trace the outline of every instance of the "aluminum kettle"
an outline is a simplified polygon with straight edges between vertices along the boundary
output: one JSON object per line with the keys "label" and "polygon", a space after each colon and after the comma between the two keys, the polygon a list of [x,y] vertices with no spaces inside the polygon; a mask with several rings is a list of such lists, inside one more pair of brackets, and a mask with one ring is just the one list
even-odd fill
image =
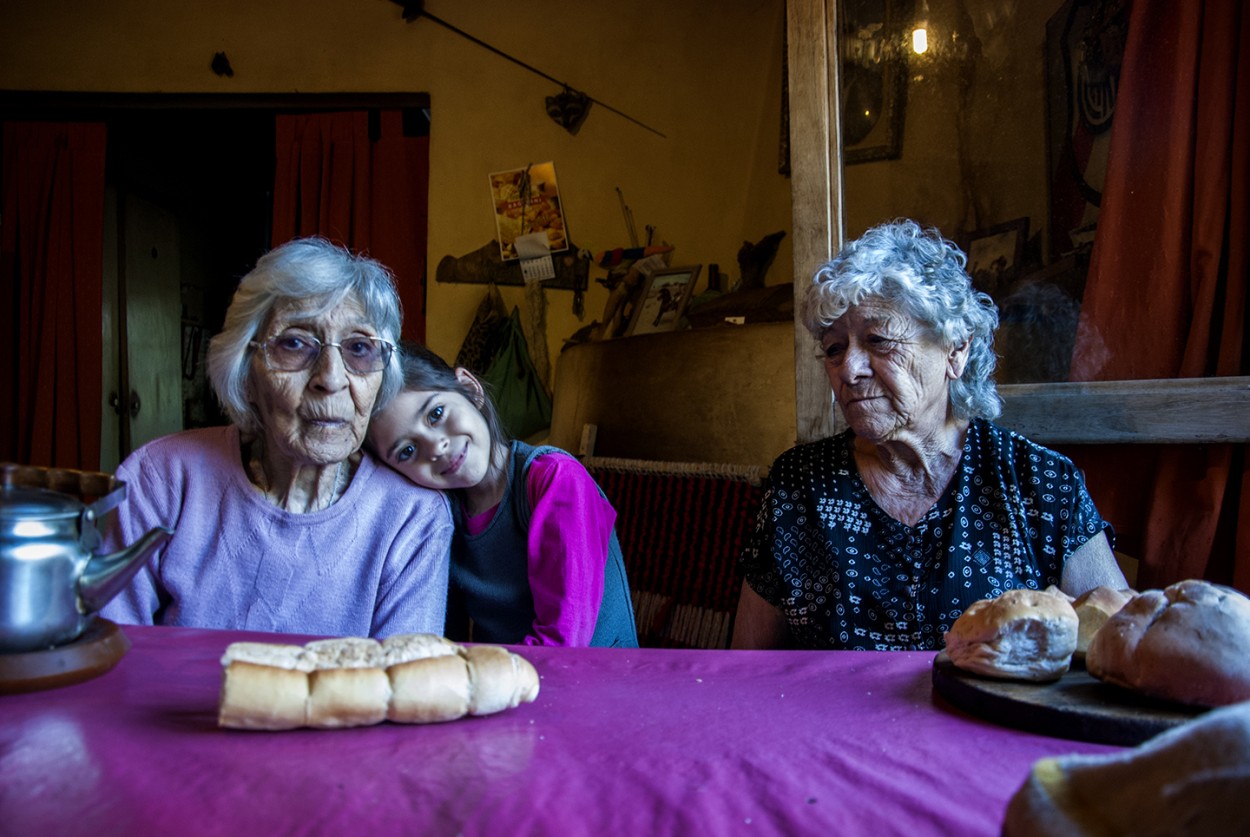
{"label": "aluminum kettle", "polygon": [[100,542],[96,521],[125,498],[125,483],[113,482],[109,493],[90,506],[70,495],[44,488],[9,484],[0,488],[0,653],[36,651],[70,643],[85,631],[101,608],[126,586],[152,553],[173,534],[172,528],[156,527],[130,546],[110,555],[93,553]]}

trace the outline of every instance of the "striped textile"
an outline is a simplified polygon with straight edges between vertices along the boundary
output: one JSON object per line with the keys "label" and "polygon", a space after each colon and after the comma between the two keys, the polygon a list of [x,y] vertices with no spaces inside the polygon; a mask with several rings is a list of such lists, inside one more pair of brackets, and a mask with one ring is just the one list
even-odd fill
{"label": "striped textile", "polygon": [[728,647],[742,577],[737,563],[762,495],[762,487],[749,479],[659,473],[652,467],[639,472],[589,461],[585,463],[617,511],[617,530],[633,595],[640,644],[645,647],[718,648]]}

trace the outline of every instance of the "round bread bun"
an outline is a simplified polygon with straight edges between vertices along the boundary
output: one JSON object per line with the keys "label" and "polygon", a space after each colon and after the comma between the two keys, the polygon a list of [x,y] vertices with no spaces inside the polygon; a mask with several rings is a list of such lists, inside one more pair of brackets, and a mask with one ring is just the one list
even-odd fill
{"label": "round bread bun", "polygon": [[1096,633],[1086,653],[1086,668],[1093,677],[1157,698],[1191,705],[1215,707],[1250,699],[1250,598],[1232,588],[1192,579],[1173,584],[1163,590],[1147,590],[1134,597]]}
{"label": "round bread bun", "polygon": [[1075,655],[1078,660],[1084,658],[1092,638],[1108,619],[1120,610],[1137,592],[1130,589],[1118,589],[1105,586],[1098,586],[1078,596],[1072,603],[1079,620],[1078,639]]}
{"label": "round bread bun", "polygon": [[1076,645],[1079,621],[1073,606],[1063,594],[1029,589],[1016,589],[1004,592],[1000,597],[976,601],[962,613],[945,635],[946,652],[954,665],[965,670],[995,678],[1040,681],[1056,680],[1068,671]]}
{"label": "round bread bun", "polygon": [[1128,750],[1100,755],[1069,755],[1043,758],[1034,763],[1029,776],[1008,803],[1002,830],[1003,837],[1063,837],[1067,835],[1190,835],[1194,836],[1250,834],[1250,807],[1245,801],[1250,791],[1250,702],[1212,711]]}

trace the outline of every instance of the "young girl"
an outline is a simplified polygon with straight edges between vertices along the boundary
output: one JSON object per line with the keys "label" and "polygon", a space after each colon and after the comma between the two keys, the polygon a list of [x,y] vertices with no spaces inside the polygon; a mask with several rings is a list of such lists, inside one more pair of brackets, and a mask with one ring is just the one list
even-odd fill
{"label": "young girl", "polygon": [[366,444],[379,459],[420,486],[447,491],[452,501],[454,520],[449,615],[462,610],[473,621],[472,641],[506,644],[637,647],[636,628],[621,550],[614,531],[615,511],[586,469],[572,456],[556,447],[534,447],[505,438],[495,407],[479,381],[465,368],[452,369],[443,359],[422,346],[406,342],[400,346],[404,388],[370,423]]}

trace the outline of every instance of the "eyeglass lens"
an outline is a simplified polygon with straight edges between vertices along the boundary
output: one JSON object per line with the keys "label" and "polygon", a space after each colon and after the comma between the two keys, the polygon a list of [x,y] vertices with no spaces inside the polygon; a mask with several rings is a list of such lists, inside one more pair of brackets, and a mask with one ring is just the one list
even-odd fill
{"label": "eyeglass lens", "polygon": [[267,361],[278,371],[302,371],[315,363],[324,348],[335,347],[339,349],[344,363],[350,370],[359,374],[366,374],[382,370],[388,362],[391,348],[390,344],[377,338],[354,334],[336,343],[324,343],[317,338],[304,332],[286,331],[264,342]]}

